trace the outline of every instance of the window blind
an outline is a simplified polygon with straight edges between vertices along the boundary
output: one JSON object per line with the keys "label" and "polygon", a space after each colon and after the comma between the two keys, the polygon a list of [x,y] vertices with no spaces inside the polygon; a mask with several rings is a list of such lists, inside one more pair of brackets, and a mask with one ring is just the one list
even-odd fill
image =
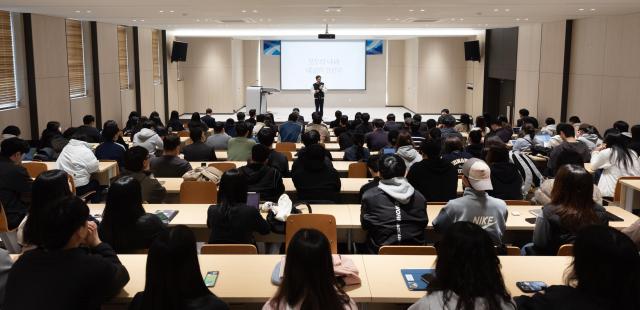
{"label": "window blind", "polygon": [[127,26],[118,26],[117,29],[118,51],[119,76],[120,88],[122,90],[126,90],[130,88],[129,77],[128,53],[127,38]]}
{"label": "window blind", "polygon": [[85,67],[83,42],[82,23],[77,20],[66,20],[66,32],[67,54],[69,81],[69,92],[71,98],[77,98],[86,96]]}
{"label": "window blind", "polygon": [[0,11],[0,109],[13,108],[17,106],[15,73],[14,60],[13,44],[12,25],[10,12]]}
{"label": "window blind", "polygon": [[161,84],[160,63],[160,30],[152,30],[152,49],[153,71],[153,80],[154,84]]}

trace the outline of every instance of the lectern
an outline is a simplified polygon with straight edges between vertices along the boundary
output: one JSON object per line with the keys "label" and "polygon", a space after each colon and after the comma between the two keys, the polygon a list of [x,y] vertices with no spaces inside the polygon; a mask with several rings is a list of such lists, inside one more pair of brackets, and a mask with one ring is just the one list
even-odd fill
{"label": "lectern", "polygon": [[257,114],[263,114],[267,112],[267,97],[274,93],[280,92],[280,90],[272,88],[265,88],[261,86],[250,86],[246,88],[245,99],[245,103],[247,111],[251,109],[255,109]]}

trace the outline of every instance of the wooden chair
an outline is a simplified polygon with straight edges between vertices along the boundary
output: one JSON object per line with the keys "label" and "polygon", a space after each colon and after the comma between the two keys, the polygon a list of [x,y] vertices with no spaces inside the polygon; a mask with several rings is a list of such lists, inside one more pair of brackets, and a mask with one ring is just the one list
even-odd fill
{"label": "wooden chair", "polygon": [[292,161],[293,159],[293,157],[292,152],[288,151],[279,151],[277,152],[284,154],[287,159],[287,161]]}
{"label": "wooden chair", "polygon": [[380,255],[437,255],[436,247],[432,246],[381,246],[378,253]]}
{"label": "wooden chair", "polygon": [[11,231],[9,229],[8,222],[4,208],[1,202],[0,205],[0,232],[7,232]]}
{"label": "wooden chair", "polygon": [[331,250],[333,254],[337,254],[337,234],[336,221],[334,215],[320,214],[298,214],[294,215],[291,215],[287,218],[285,235],[286,247],[288,247],[290,241],[297,231],[305,228],[316,229],[322,232],[328,239],[331,245]]}
{"label": "wooden chair", "polygon": [[41,162],[26,162],[21,164],[25,167],[25,168],[29,174],[30,177],[35,179],[39,174],[43,172],[48,170],[48,168],[46,164]]}
{"label": "wooden chair", "polygon": [[189,204],[215,204],[217,201],[217,185],[212,182],[185,181],[181,183],[180,190],[180,203]]}
{"label": "wooden chair", "polygon": [[225,172],[232,169],[236,169],[237,167],[235,163],[229,162],[215,162],[217,163],[213,163],[209,164],[209,167],[214,167],[218,169],[224,173]]}
{"label": "wooden chair", "polygon": [[177,132],[178,136],[181,137],[190,137],[190,132],[188,130],[185,130]]}
{"label": "wooden chair", "polygon": [[348,171],[348,178],[366,178],[367,176],[367,164],[363,162],[356,162],[358,163],[353,163],[349,164]]}
{"label": "wooden chair", "polygon": [[565,244],[559,247],[561,248],[558,249],[557,256],[572,256],[573,254],[573,244]]}
{"label": "wooden chair", "polygon": [[290,142],[280,142],[275,144],[275,150],[280,152],[284,151],[291,152],[295,152],[296,150],[296,143]]}
{"label": "wooden chair", "polygon": [[68,175],[68,182],[71,189],[71,191],[74,195],[76,193],[76,189],[75,182],[72,176],[70,175]]}
{"label": "wooden chair", "polygon": [[506,204],[509,206],[527,205],[531,205],[531,202],[527,200],[505,200]]}
{"label": "wooden chair", "polygon": [[515,246],[505,246],[507,256],[521,256],[521,251],[519,247]]}
{"label": "wooden chair", "polygon": [[22,252],[22,248],[17,240],[17,229],[9,230],[8,223],[3,205],[0,202],[0,237],[7,251],[11,254],[19,254]]}
{"label": "wooden chair", "polygon": [[614,192],[613,202],[610,203],[610,205],[620,205],[621,198],[622,192],[622,185],[620,181],[625,180],[640,179],[640,176],[622,176],[624,177],[619,177],[616,183],[616,184]]}
{"label": "wooden chair", "polygon": [[250,255],[254,255],[258,254],[255,246],[251,244],[206,244],[202,246],[200,254],[229,254]]}

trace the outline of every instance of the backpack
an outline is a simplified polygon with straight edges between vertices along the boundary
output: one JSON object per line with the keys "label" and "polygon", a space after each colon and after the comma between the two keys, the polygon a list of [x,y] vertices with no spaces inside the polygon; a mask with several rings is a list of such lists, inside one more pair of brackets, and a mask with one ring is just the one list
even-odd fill
{"label": "backpack", "polygon": [[222,175],[224,175],[222,171],[214,167],[198,167],[194,169],[185,173],[182,177],[184,181],[214,182],[215,184],[219,183]]}

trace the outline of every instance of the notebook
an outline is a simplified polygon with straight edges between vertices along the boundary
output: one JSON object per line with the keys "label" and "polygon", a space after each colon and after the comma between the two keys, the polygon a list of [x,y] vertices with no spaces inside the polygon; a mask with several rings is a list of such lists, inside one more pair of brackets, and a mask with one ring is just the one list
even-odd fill
{"label": "notebook", "polygon": [[433,275],[435,271],[434,269],[401,269],[401,273],[404,281],[408,289],[412,291],[426,291],[428,285],[427,281],[423,279],[423,275],[428,274]]}
{"label": "notebook", "polygon": [[157,210],[153,213],[160,218],[164,224],[169,224],[175,217],[178,213],[180,211],[176,210]]}

